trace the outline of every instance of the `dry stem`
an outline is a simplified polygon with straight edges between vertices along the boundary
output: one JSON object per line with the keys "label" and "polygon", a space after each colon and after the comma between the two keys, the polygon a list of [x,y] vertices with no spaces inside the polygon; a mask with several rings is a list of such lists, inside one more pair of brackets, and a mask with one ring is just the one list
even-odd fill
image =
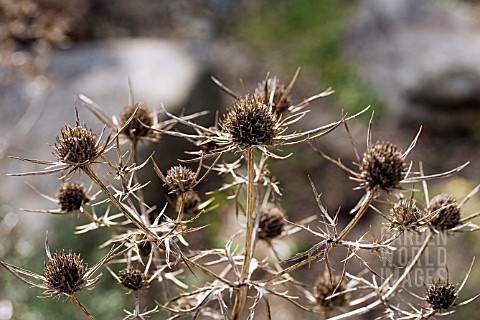
{"label": "dry stem", "polygon": [[240,287],[237,293],[231,318],[234,320],[238,319],[239,316],[245,305],[248,287],[244,285],[244,282],[249,276],[250,265],[254,250],[256,233],[255,226],[255,170],[254,166],[255,162],[255,148],[249,148],[247,151],[247,172],[248,176],[247,185],[246,226],[244,260],[241,272],[241,278],[239,279]]}

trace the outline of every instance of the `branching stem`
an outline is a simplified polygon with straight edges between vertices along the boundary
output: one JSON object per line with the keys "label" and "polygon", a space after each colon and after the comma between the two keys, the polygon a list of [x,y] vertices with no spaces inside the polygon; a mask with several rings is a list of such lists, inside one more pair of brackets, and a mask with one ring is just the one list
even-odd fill
{"label": "branching stem", "polygon": [[410,262],[405,269],[403,273],[389,289],[386,293],[380,296],[377,300],[370,304],[361,308],[330,318],[328,320],[337,320],[341,319],[350,318],[353,316],[367,313],[388,300],[396,291],[403,281],[408,275],[414,267],[428,246],[433,234],[429,229],[427,234],[422,245],[415,256]]}
{"label": "branching stem", "polygon": [[117,208],[138,228],[144,232],[148,236],[153,240],[155,240],[159,237],[144,225],[113,195],[93,171],[89,165],[81,167],[84,172],[102,191]]}
{"label": "branching stem", "polygon": [[[372,202],[378,194],[378,190],[375,188],[369,192],[364,202],[360,208],[357,212],[355,216],[350,222],[335,239],[335,243],[341,241],[354,227],[360,220],[369,207]],[[266,282],[272,281],[277,278],[283,275],[291,272],[295,270],[316,260],[324,255],[328,251],[332,250],[335,246],[330,246],[327,250],[323,250],[313,255],[306,259],[299,262],[276,273],[262,280]]]}
{"label": "branching stem", "polygon": [[[249,276],[250,266],[253,255],[256,235],[255,228],[255,148],[249,148],[247,151],[247,174],[248,178],[247,183],[247,192],[246,215],[246,226],[244,260],[241,272],[240,283],[243,283]],[[240,314],[244,307],[246,300],[247,290],[247,286],[241,286],[237,293],[231,318],[234,320],[238,319]]]}

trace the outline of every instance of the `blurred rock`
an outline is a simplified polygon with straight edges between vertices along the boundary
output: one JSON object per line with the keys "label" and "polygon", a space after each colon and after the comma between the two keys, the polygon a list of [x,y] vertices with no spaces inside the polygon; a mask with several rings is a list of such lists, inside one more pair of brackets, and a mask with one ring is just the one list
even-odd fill
{"label": "blurred rock", "polygon": [[423,124],[437,132],[464,132],[479,124],[480,114],[480,42],[479,24],[474,13],[478,9],[471,4],[449,4],[437,1],[415,0],[387,1],[375,0],[363,0],[349,28],[346,41],[347,53],[361,71],[363,75],[373,86],[385,104],[392,123],[407,124]]}
{"label": "blurred rock", "polygon": [[[87,123],[96,133],[100,133],[103,126],[93,115],[80,105],[77,96],[82,93],[104,108],[107,114],[118,116],[123,108],[129,101],[128,79],[131,80],[135,100],[144,102],[151,110],[159,110],[162,103],[171,113],[179,114],[184,111],[188,114],[219,106],[219,91],[209,78],[213,72],[206,57],[184,42],[149,39],[121,39],[98,43],[86,43],[75,46],[68,50],[53,50],[45,76],[39,76],[33,79],[21,80],[1,87],[0,107],[3,151],[0,158],[0,174],[37,170],[41,168],[32,164],[5,158],[12,155],[29,158],[54,160],[51,146],[64,124],[75,122],[74,105],[76,99],[79,106],[80,120]],[[40,189],[44,194],[54,195],[57,187],[60,174],[23,178],[15,177],[5,177],[4,183],[0,184],[0,193],[4,199],[9,199],[15,207],[36,208],[54,208],[55,205],[44,201],[25,185],[24,181],[29,181]],[[150,154],[155,147],[160,166],[170,165],[183,155],[183,150],[186,146],[176,139],[174,143],[166,137],[167,142],[158,144],[151,148],[145,148],[144,152]],[[18,197],[22,193],[29,197]],[[208,116],[212,119],[214,112]],[[167,150],[166,143],[170,143]]]}

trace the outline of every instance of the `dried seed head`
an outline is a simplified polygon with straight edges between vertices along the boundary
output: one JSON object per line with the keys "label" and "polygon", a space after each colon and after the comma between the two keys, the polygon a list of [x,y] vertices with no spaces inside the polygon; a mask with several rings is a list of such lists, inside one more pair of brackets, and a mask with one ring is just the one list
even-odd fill
{"label": "dried seed head", "polygon": [[284,214],[283,210],[274,204],[272,203],[268,203],[260,208],[259,227],[258,235],[259,239],[265,240],[269,240],[275,238],[281,234],[285,225]]}
{"label": "dried seed head", "polygon": [[81,184],[73,182],[66,182],[61,185],[57,192],[57,200],[61,210],[65,212],[70,212],[75,210],[79,210],[82,206],[89,201],[85,188]]}
{"label": "dried seed head", "polygon": [[335,273],[326,271],[324,273],[318,276],[314,284],[313,289],[313,295],[322,309],[331,309],[335,307],[339,307],[344,305],[348,302],[348,297],[344,294],[335,295],[334,297],[330,297],[336,293],[341,293],[347,289],[347,282],[340,276]]}
{"label": "dried seed head", "polygon": [[395,188],[406,175],[407,167],[400,150],[394,144],[378,141],[373,145],[364,153],[360,168],[361,173],[360,178],[362,181],[362,186],[369,190],[378,187],[384,190]]}
{"label": "dried seed head", "polygon": [[441,194],[434,197],[430,202],[428,210],[433,216],[430,222],[433,227],[438,230],[447,230],[451,229],[455,227],[459,224],[461,213],[460,208],[456,200],[451,195],[445,194]]}
{"label": "dried seed head", "polygon": [[426,294],[425,299],[430,306],[434,310],[446,310],[454,306],[456,300],[458,295],[453,284],[450,283],[441,279],[437,280],[439,281],[434,281],[428,286]]}
{"label": "dried seed head", "polygon": [[118,276],[122,285],[127,288],[134,291],[139,290],[147,286],[146,276],[145,275],[141,270],[129,267],[120,271]]}
{"label": "dried seed head", "polygon": [[100,155],[100,151],[97,142],[97,137],[92,131],[92,130],[78,124],[73,127],[68,124],[61,130],[61,134],[56,137],[56,142],[54,146],[55,155],[58,160],[67,164],[80,165],[86,164],[95,160]]}
{"label": "dried seed head", "polygon": [[87,267],[83,263],[79,255],[69,252],[68,254],[63,251],[54,253],[48,261],[44,270],[43,274],[46,279],[46,284],[50,287],[52,291],[64,293],[70,295],[81,289],[82,285],[85,281],[84,277],[87,271]]}
{"label": "dried seed head", "polygon": [[133,118],[125,127],[122,131],[122,134],[126,135],[131,139],[137,139],[141,137],[146,137],[152,134],[152,130],[145,126],[152,126],[154,123],[150,110],[142,103],[138,102],[131,105],[127,106],[122,110],[119,121],[119,126],[122,128],[133,115]]}
{"label": "dried seed head", "polygon": [[183,212],[186,214],[193,214],[198,210],[201,200],[199,196],[196,191],[190,190],[178,195],[176,203],[176,211],[179,212],[183,206]]}
{"label": "dried seed head", "polygon": [[417,231],[422,224],[419,220],[421,219],[422,213],[416,204],[416,200],[409,198],[411,199],[403,199],[397,202],[390,210],[389,220],[388,225],[390,229]]}
{"label": "dried seed head", "polygon": [[179,165],[170,168],[167,172],[166,179],[167,183],[171,190],[171,192],[183,193],[184,192],[190,190],[194,187],[196,176],[194,172],[190,168],[182,166],[183,165]]}
{"label": "dried seed head", "polygon": [[293,100],[290,92],[287,92],[284,84],[274,79],[268,78],[265,82],[265,80],[258,84],[258,86],[255,90],[255,96],[259,97],[267,104],[269,103],[272,92],[274,92],[273,97],[273,105],[272,105],[274,113],[279,114],[285,113],[292,104],[293,106]]}
{"label": "dried seed head", "polygon": [[272,113],[267,105],[263,103],[262,99],[249,94],[245,98],[239,99],[224,117],[221,126],[225,132],[229,134],[232,142],[243,148],[245,148],[256,145],[268,145],[272,143],[277,133],[276,124],[276,116]]}

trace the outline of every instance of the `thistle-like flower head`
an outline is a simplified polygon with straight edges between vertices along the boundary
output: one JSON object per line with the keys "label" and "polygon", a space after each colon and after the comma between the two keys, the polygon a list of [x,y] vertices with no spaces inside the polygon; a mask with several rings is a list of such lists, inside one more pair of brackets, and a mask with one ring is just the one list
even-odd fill
{"label": "thistle-like flower head", "polygon": [[[322,309],[327,310],[345,305],[348,300],[348,298],[345,294],[341,294],[347,289],[347,282],[339,275],[331,271],[332,272],[325,271],[324,273],[318,276],[314,284],[313,289],[313,295],[319,305]],[[332,296],[332,295],[339,293],[338,295]]]}
{"label": "thistle-like flower head", "polygon": [[388,227],[391,229],[395,229],[405,231],[419,231],[419,229],[423,224],[422,219],[422,211],[418,208],[415,200],[411,198],[407,199],[402,199],[397,202],[393,206],[390,210],[390,214],[388,217]]}
{"label": "thistle-like flower head", "polygon": [[369,148],[364,154],[360,164],[360,175],[361,185],[368,190],[378,187],[383,190],[388,190],[397,187],[402,180],[404,179],[408,169],[401,151],[394,144],[378,141]]}
{"label": "thistle-like flower head", "polygon": [[433,310],[447,310],[455,305],[456,299],[458,298],[458,294],[455,288],[455,286],[447,281],[438,278],[438,281],[434,281],[428,286],[427,291],[425,296],[425,300],[430,306]]}
{"label": "thistle-like flower head", "polygon": [[150,127],[154,125],[154,119],[151,112],[143,103],[138,102],[127,106],[123,109],[120,115],[119,121],[119,125],[122,129],[121,133],[127,137],[132,140],[136,140],[140,138],[147,137],[154,135],[153,131]]}
{"label": "thistle-like flower head", "polygon": [[273,108],[273,112],[278,115],[283,114],[288,111],[291,106],[294,105],[292,95],[290,91],[291,87],[286,87],[283,83],[279,81],[275,78],[267,78],[267,79],[259,83],[255,91],[255,96],[260,97],[267,105],[271,100],[271,104]]}
{"label": "thistle-like flower head", "polygon": [[66,164],[77,166],[85,165],[94,161],[101,155],[101,149],[98,144],[96,135],[92,131],[92,130],[78,123],[73,127],[69,124],[65,125],[61,132],[56,138],[56,142],[54,146],[54,154],[59,161]]}
{"label": "thistle-like flower head", "polygon": [[228,111],[220,125],[223,130],[228,134],[232,142],[242,148],[246,148],[257,145],[271,145],[279,130],[276,126],[276,116],[271,110],[263,101],[264,100],[254,95],[248,94],[244,98],[237,100],[232,107]]}
{"label": "thistle-like flower head", "polygon": [[[43,275],[38,274],[10,264],[0,261],[0,265],[20,280],[34,287],[42,289],[44,294],[51,297],[61,295],[65,295],[69,297],[73,297],[77,291],[85,289],[92,289],[95,284],[99,281],[101,274],[94,277],[93,276],[103,265],[125,250],[121,251],[122,246],[114,247],[101,259],[89,269],[78,254],[71,252],[67,253],[62,250],[51,254],[48,245],[48,240],[45,240],[45,248],[48,258],[43,271]],[[34,280],[28,279],[33,278]]]}
{"label": "thistle-like flower head", "polygon": [[433,198],[430,202],[428,209],[433,216],[430,222],[433,228],[440,231],[448,230],[453,228],[460,224],[461,212],[460,207],[455,198],[450,195],[446,194],[439,194]]}
{"label": "thistle-like flower head", "polygon": [[172,192],[184,192],[188,190],[192,189],[196,181],[196,175],[194,171],[187,167],[180,165],[169,168],[166,175],[166,182]]}
{"label": "thistle-like flower head", "polygon": [[89,201],[86,190],[81,184],[74,182],[64,182],[60,187],[57,192],[57,200],[61,211],[65,212],[69,212],[79,210],[83,205]]}
{"label": "thistle-like flower head", "polygon": [[146,287],[147,283],[147,280],[145,275],[141,270],[130,267],[127,267],[119,272],[118,277],[118,278],[123,286],[131,290],[136,291]]}
{"label": "thistle-like flower head", "polygon": [[282,209],[272,203],[268,203],[260,209],[259,226],[258,235],[259,239],[265,240],[267,241],[275,238],[282,234],[285,224],[286,224],[284,218],[285,215]]}
{"label": "thistle-like flower head", "polygon": [[46,280],[46,284],[49,288],[46,293],[51,293],[55,294],[62,293],[70,295],[81,289],[85,281],[84,277],[87,271],[87,267],[83,263],[79,255],[71,252],[67,253],[61,251],[53,254],[47,261],[43,274]]}
{"label": "thistle-like flower head", "polygon": [[341,120],[304,131],[300,130],[286,134],[290,126],[301,120],[308,112],[304,108],[314,101],[332,94],[333,90],[329,88],[323,92],[306,99],[293,106],[290,92],[298,75],[298,70],[290,84],[286,87],[275,78],[271,79],[267,77],[253,93],[249,91],[244,95],[238,95],[214,78],[214,82],[228,94],[235,99],[233,104],[214,126],[204,127],[180,117],[171,114],[166,110],[162,110],[173,120],[190,127],[195,130],[197,134],[191,134],[165,130],[160,133],[186,138],[203,149],[191,154],[197,154],[201,159],[207,152],[209,156],[213,154],[221,154],[234,151],[244,151],[251,148],[259,149],[264,155],[282,160],[288,156],[278,156],[271,151],[283,146],[298,144],[318,138],[328,133],[346,121],[354,118],[366,110],[349,117],[344,116]]}

